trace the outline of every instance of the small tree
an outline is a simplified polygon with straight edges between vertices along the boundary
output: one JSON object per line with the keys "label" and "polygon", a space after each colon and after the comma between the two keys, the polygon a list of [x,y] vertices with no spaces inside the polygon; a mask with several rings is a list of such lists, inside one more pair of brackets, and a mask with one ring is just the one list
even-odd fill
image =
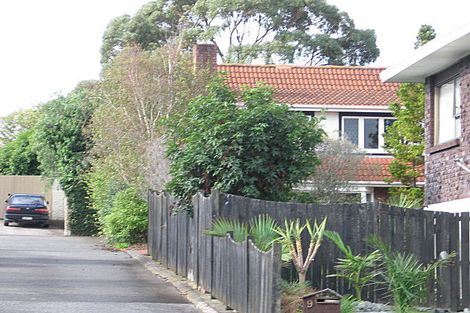
{"label": "small tree", "polygon": [[[308,219],[302,226],[299,219],[290,222],[286,221],[284,227],[279,227],[275,230],[280,237],[276,240],[283,245],[283,250],[285,249],[289,252],[291,259],[298,274],[298,279],[299,283],[305,283],[307,271],[312,262],[313,262],[322,242],[327,220],[326,217],[319,225],[316,220],[312,226]],[[309,244],[307,252],[303,250],[302,241],[302,233],[307,230],[309,237]]]}
{"label": "small tree", "polygon": [[[419,83],[406,83],[401,85],[397,93],[399,100],[389,106],[396,120],[392,125],[387,128],[387,132],[384,136],[385,142],[385,149],[389,152],[393,154],[395,158],[389,166],[389,170],[393,177],[409,187],[406,188],[400,188],[394,192],[407,194],[410,198],[419,199],[422,203],[423,195],[422,188],[417,187],[417,178],[422,176],[422,166],[424,162],[424,97],[425,99],[424,85]],[[432,27],[428,25],[422,25],[419,31],[415,48],[417,48],[435,38],[435,33]]]}
{"label": "small tree", "polygon": [[356,179],[362,161],[364,157],[364,153],[355,145],[346,140],[326,139],[316,150],[321,163],[312,176],[307,179],[311,183],[312,187],[309,193],[312,201],[316,203],[345,203],[351,200],[347,192],[353,189],[352,181]]}
{"label": "small tree", "polygon": [[[167,185],[168,190],[174,194],[188,207],[193,194],[200,190],[208,193],[214,188],[224,192],[256,198],[274,200],[286,200],[293,185],[298,183],[313,173],[319,161],[314,149],[322,140],[324,133],[319,127],[316,119],[308,120],[302,113],[290,111],[288,107],[275,102],[272,97],[272,90],[264,86],[244,90],[239,100],[220,78],[208,86],[208,95],[198,97],[191,102],[187,112],[174,118],[169,126],[169,147],[167,153],[171,163],[170,170],[172,178]],[[239,102],[244,102],[244,107],[240,109]]]}

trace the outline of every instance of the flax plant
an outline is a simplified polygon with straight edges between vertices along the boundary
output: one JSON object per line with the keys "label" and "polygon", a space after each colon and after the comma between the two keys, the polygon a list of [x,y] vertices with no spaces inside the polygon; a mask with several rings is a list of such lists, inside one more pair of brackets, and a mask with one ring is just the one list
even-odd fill
{"label": "flax plant", "polygon": [[[310,265],[314,260],[317,253],[321,245],[327,221],[326,217],[319,225],[315,219],[313,226],[308,219],[303,226],[299,219],[290,222],[286,221],[284,227],[277,227],[275,231],[279,236],[277,241],[283,245],[289,252],[298,275],[298,279],[299,283],[304,283],[306,280],[306,274]],[[302,240],[302,234],[306,229],[310,238],[308,250],[306,254],[303,253]],[[305,260],[304,255],[306,255]]]}

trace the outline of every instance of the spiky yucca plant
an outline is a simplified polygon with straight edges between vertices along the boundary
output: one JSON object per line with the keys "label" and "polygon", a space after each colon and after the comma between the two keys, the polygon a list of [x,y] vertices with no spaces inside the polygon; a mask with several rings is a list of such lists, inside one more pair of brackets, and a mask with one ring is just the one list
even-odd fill
{"label": "spiky yucca plant", "polygon": [[[300,284],[306,281],[306,274],[310,265],[314,260],[322,241],[326,225],[327,219],[326,217],[319,225],[315,219],[313,226],[308,219],[303,226],[299,219],[288,222],[286,219],[284,227],[280,227],[276,228],[276,232],[279,236],[277,241],[282,244],[285,248],[289,250],[295,268],[298,274],[298,280]],[[304,253],[302,246],[302,233],[307,229],[310,239],[308,250]],[[304,255],[306,255],[305,260]]]}

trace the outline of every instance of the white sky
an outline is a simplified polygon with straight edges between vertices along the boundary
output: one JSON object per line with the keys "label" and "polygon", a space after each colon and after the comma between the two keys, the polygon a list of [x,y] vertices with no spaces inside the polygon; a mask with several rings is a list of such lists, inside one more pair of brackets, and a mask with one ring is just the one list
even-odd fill
{"label": "white sky", "polygon": [[[99,54],[102,35],[106,26],[112,18],[126,13],[132,15],[148,0],[6,0],[0,2],[0,38],[3,43],[0,49],[0,116],[49,100],[59,93],[66,93],[75,87],[78,82],[89,79],[97,79],[100,71]],[[421,24],[430,24],[436,29],[438,36],[446,34],[465,24],[470,23],[470,0],[396,0],[392,1],[380,0],[326,0],[349,14],[354,20],[358,28],[370,28],[375,29],[381,56],[372,66],[389,66],[405,58],[413,50],[416,34]]]}

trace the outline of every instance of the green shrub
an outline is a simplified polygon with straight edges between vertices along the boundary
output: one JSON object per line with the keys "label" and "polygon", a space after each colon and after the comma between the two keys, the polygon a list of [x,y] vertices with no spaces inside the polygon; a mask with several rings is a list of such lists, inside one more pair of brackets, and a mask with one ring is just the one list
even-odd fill
{"label": "green shrub", "polygon": [[84,236],[96,235],[98,232],[98,224],[96,210],[91,207],[88,198],[88,194],[85,181],[81,175],[77,177],[64,177],[59,180],[66,196],[69,214],[70,229],[73,235]]}
{"label": "green shrub", "polygon": [[282,280],[281,283],[281,290],[284,295],[289,295],[302,296],[310,292],[311,290],[311,282],[307,281],[301,283],[297,281],[292,281],[292,282],[284,280]]}
{"label": "green shrub", "polygon": [[92,207],[96,210],[97,218],[101,226],[104,223],[104,218],[111,213],[114,201],[117,195],[128,187],[113,175],[112,169],[108,168],[100,163],[96,162],[93,167],[93,171],[86,174],[86,178],[89,200]]}
{"label": "green shrub", "polygon": [[148,227],[148,215],[147,204],[134,188],[129,188],[118,193],[115,199],[110,213],[103,218],[103,225],[102,230],[107,239],[111,243],[124,243],[131,244],[145,241]]}

